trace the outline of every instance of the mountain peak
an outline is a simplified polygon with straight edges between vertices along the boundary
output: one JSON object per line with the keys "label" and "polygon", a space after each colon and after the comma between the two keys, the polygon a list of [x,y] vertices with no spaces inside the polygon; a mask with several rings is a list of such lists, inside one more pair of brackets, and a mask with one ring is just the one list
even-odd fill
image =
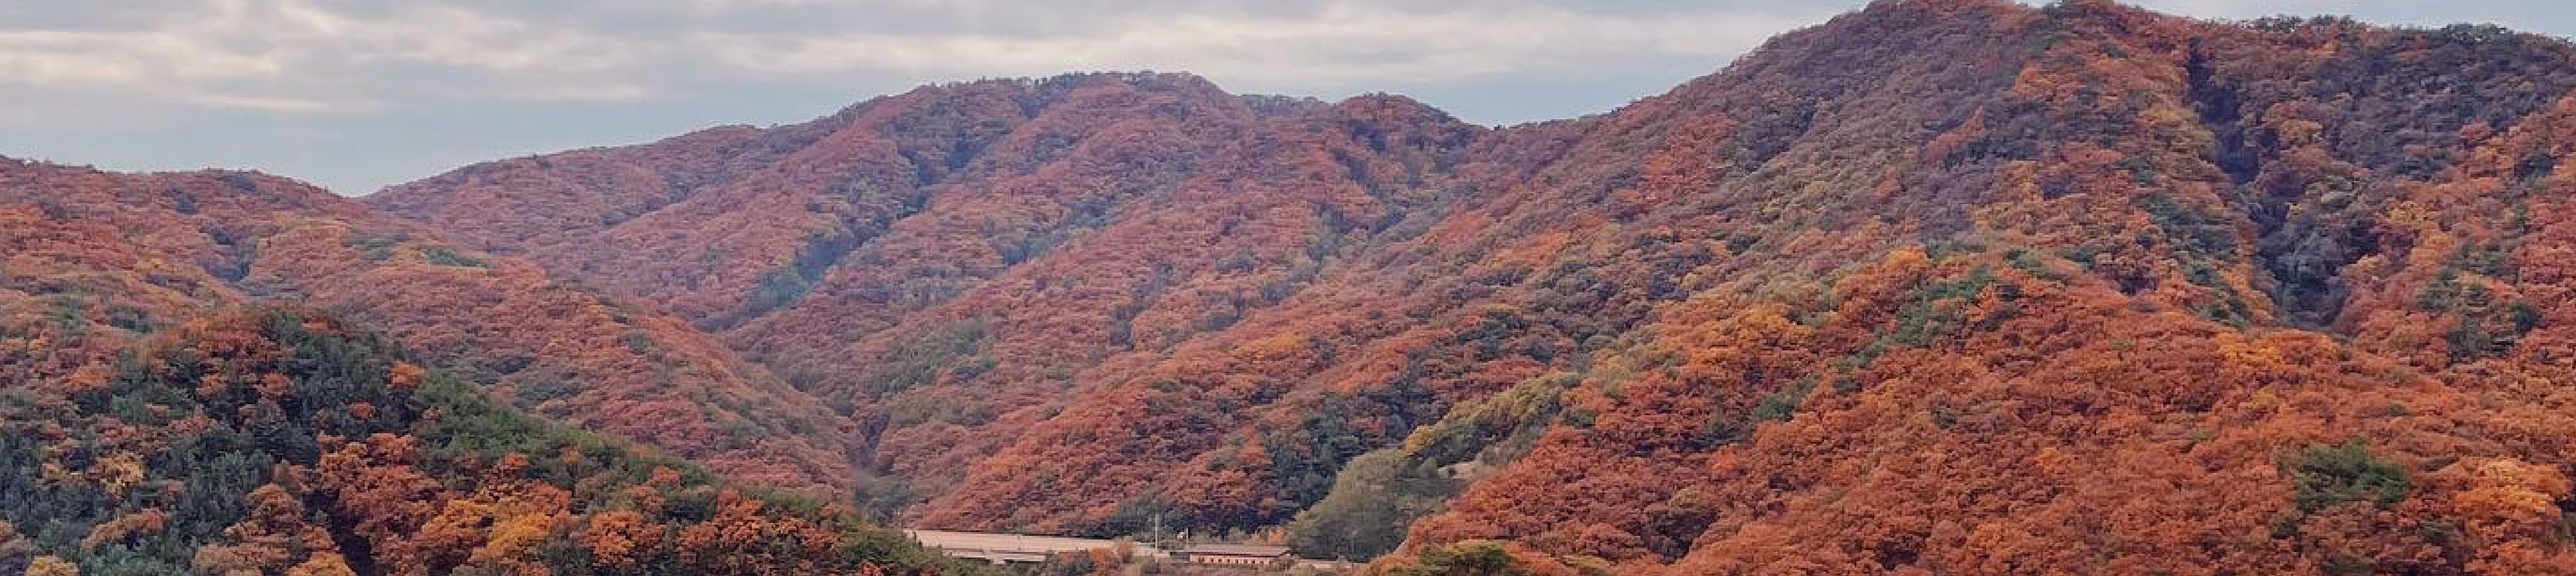
{"label": "mountain peak", "polygon": [[1396,119],[1405,121],[1456,122],[1455,118],[1446,112],[1410,97],[1393,93],[1376,92],[1348,98],[1334,104],[1333,109],[1339,114],[1356,117]]}

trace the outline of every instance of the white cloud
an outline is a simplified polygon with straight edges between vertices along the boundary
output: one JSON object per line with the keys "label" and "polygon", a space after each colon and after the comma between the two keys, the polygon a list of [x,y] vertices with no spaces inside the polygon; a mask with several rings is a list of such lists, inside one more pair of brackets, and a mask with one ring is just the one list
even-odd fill
{"label": "white cloud", "polygon": [[123,19],[121,27],[78,30],[10,29],[0,23],[0,79],[32,89],[84,88],[119,93],[136,100],[281,112],[361,111],[433,102],[642,100],[684,86],[888,70],[926,76],[1043,75],[1066,71],[1152,68],[1248,79],[1266,87],[1456,78],[1581,66],[1583,62],[1642,56],[1700,56],[1718,62],[1779,30],[1814,20],[1820,13],[1713,9],[1607,15],[1540,3],[1493,3],[1428,7],[1345,1],[1286,9],[1264,4],[1064,3],[772,0],[652,0],[548,9],[448,0],[354,6],[319,0],[173,0],[156,19]]}
{"label": "white cloud", "polygon": [[0,75],[34,84],[73,84],[149,86],[167,82],[218,77],[257,76],[278,73],[280,64],[258,56],[211,49],[187,34],[171,31],[101,32],[0,31]]}
{"label": "white cloud", "polygon": [[336,102],[288,97],[250,96],[202,93],[176,95],[184,102],[214,107],[289,113],[354,112],[375,107],[355,102]]}
{"label": "white cloud", "polygon": [[[602,92],[597,82],[631,72],[636,62],[622,49],[627,41],[571,30],[545,30],[497,14],[430,2],[401,4],[399,10],[367,17],[356,16],[307,0],[200,0],[169,5],[161,17],[119,29],[57,30],[9,30],[0,24],[0,82],[22,85],[19,89],[104,91],[138,101],[286,112],[363,111],[412,97],[549,99]],[[633,87],[612,92],[631,98]]]}
{"label": "white cloud", "polygon": [[871,32],[798,38],[723,32],[701,34],[691,39],[721,67],[778,76],[854,71],[961,72],[977,75],[1033,75],[1069,70],[1152,68],[1189,71],[1220,77],[1253,77],[1279,85],[1463,78],[1508,72],[1555,69],[1635,56],[1701,56],[1715,63],[1752,46],[1769,35],[1809,20],[1756,13],[1695,13],[1625,16],[1586,14],[1559,7],[1533,4],[1495,4],[1442,11],[1423,11],[1339,1],[1313,13],[1294,17],[1237,13],[1182,14],[1121,22],[1097,33],[1028,37],[979,34],[935,35]]}

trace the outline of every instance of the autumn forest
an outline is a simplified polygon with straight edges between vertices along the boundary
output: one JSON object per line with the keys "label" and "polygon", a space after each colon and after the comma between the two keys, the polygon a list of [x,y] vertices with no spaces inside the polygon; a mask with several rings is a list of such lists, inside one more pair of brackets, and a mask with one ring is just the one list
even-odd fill
{"label": "autumn forest", "polygon": [[2576,164],[2576,43],[2489,26],[2385,27],[2335,16],[2202,21],[2101,1],[1886,0],[1770,41],[1716,72],[1599,115],[1484,127],[1399,95],[1321,100],[1231,93],[1187,73],[1088,73],[930,85],[793,125],[715,127],[654,142],[494,160],[354,198],[252,171],[126,173],[0,157],[0,574],[294,576],[669,574],[981,576],[1014,570],[947,558],[906,538],[899,527],[1116,538],[1174,531],[1271,536],[1304,558],[1351,559],[1363,575],[2576,574]]}

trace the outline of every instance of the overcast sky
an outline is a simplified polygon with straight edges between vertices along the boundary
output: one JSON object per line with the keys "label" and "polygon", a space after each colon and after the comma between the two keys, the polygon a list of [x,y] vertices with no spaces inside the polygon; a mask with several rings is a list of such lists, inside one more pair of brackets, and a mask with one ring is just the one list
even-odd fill
{"label": "overcast sky", "polygon": [[[773,124],[808,120],[861,100],[925,83],[1094,70],[1187,71],[1208,77],[1230,90],[1337,98],[1372,90],[1407,94],[1479,123],[1503,124],[1597,113],[1714,70],[1769,36],[1860,7],[1859,0],[1327,0],[1316,2],[1230,0],[0,0],[0,155],[129,170],[248,168],[297,177],[352,195],[478,161],[579,147],[640,142],[719,124]],[[2471,20],[2561,36],[2576,33],[2576,8],[2561,0],[2147,0],[2144,6],[2187,15],[2236,19],[2277,14],[2346,14],[2377,22],[2430,25]]]}

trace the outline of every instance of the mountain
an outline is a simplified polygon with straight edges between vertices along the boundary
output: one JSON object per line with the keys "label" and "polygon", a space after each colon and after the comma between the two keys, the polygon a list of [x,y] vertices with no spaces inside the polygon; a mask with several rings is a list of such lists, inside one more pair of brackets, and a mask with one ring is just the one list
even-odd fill
{"label": "mountain", "polygon": [[[2566,147],[2574,50],[2565,42],[2484,28],[2384,29],[2333,18],[2221,23],[2171,17],[2099,1],[2033,8],[2001,1],[1893,1],[1773,40],[1726,71],[1610,114],[1561,169],[1610,172],[1606,187],[1538,186],[1512,212],[1553,205],[1601,213],[1596,194],[1654,202],[1557,254],[1632,250],[1611,262],[1704,251],[1719,256],[1668,275],[1627,276],[1622,286],[1672,280],[1683,292],[1581,361],[1525,385],[1539,401],[1492,401],[1390,449],[1382,476],[1431,480],[1478,455],[1454,447],[1537,428],[1521,456],[1482,472],[1406,535],[1411,554],[1380,564],[1387,573],[1443,573],[1502,558],[1536,572],[1743,573],[2565,573],[2567,488],[2568,277],[2554,272],[2568,247]],[[1355,485],[1356,507],[1386,495]]]}
{"label": "mountain", "polygon": [[[447,229],[483,231],[473,240],[500,252],[522,254],[623,297],[665,306],[719,333],[747,354],[859,419],[853,450],[875,498],[891,506],[942,493],[1030,428],[1083,401],[1072,393],[1112,359],[1157,354],[1293,295],[1347,244],[1358,246],[1407,212],[1445,201],[1436,183],[1459,148],[1480,130],[1410,101],[1381,95],[1338,104],[1228,95],[1195,76],[1091,73],[1037,81],[991,81],[930,88],[866,103],[813,123],[757,131],[721,129],[638,147],[582,151],[477,166],[377,194],[368,203]],[[605,227],[560,227],[513,214],[598,214]],[[1285,520],[1295,503],[1255,504],[1238,523]],[[644,191],[664,199],[643,202],[614,174],[686,184]],[[1203,445],[1244,424],[1211,422],[1175,446]],[[1052,499],[1028,513],[1049,515],[1044,529],[1065,530],[1073,518]],[[1098,490],[1131,491],[1141,468],[1095,479]],[[933,525],[995,527],[1000,519],[960,520]],[[981,499],[954,506],[1011,507],[1009,500]]]}
{"label": "mountain", "polygon": [[[1331,102],[1230,94],[1186,74],[1087,74],[924,87],[794,126],[717,128],[659,142],[482,163],[351,202],[261,180],[215,196],[227,174],[112,176],[33,164],[14,167],[11,237],[0,305],[24,325],[164,326],[175,309],[269,299],[354,308],[462,377],[556,419],[661,444],[755,477],[847,478],[866,511],[925,527],[1120,535],[1161,527],[1206,532],[1280,530],[1301,555],[1372,557],[1371,574],[2576,573],[2573,398],[2576,168],[2576,45],[2489,27],[2390,29],[2332,17],[2203,22],[2096,0],[2033,7],[2001,0],[1890,0],[1772,40],[1719,72],[1598,116],[1510,127],[1477,127],[1396,95]],[[114,373],[115,349],[44,335],[6,369],[67,382]],[[507,274],[479,285],[590,311],[559,324],[445,290],[361,291]],[[730,432],[670,434],[657,418]]]}
{"label": "mountain", "polygon": [[[1330,105],[1228,96],[1185,76],[1087,75],[924,88],[797,127],[715,130],[659,143],[482,164],[367,199],[626,296],[665,305],[855,417],[863,495],[926,526],[1121,534],[1161,524],[1218,531],[1282,525],[1308,555],[1399,553],[1378,570],[1441,572],[1492,557],[1537,572],[2017,572],[2085,564],[2119,572],[2472,571],[2529,573],[2565,563],[2567,351],[2564,212],[2570,46],[2490,28],[2386,29],[2334,18],[2199,22],[2097,1],[2034,8],[1996,0],[1895,0],[1775,39],[1725,71],[1598,117],[1497,129],[1470,126],[1400,97],[1370,96]],[[570,213],[607,215],[569,227],[530,220]]]}
{"label": "mountain", "polygon": [[[436,230],[380,214],[354,201],[294,181],[244,172],[124,174],[0,158],[0,311],[14,322],[95,322],[137,334],[161,331],[214,311],[255,303],[281,302],[326,309],[389,331],[424,357],[521,408],[586,428],[629,437],[694,457],[736,477],[777,486],[836,493],[851,481],[845,457],[830,436],[848,429],[845,420],[675,318],[620,302],[575,283],[557,281],[524,260],[488,255],[445,240]],[[109,351],[94,349],[0,367],[0,375],[22,383],[113,366]]]}

